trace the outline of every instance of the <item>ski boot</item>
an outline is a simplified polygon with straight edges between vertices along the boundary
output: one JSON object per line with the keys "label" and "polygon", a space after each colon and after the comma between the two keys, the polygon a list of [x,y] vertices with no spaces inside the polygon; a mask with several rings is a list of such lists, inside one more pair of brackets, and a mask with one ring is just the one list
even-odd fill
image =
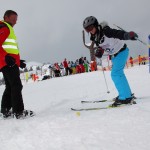
{"label": "ski boot", "polygon": [[12,110],[8,110],[7,108],[2,108],[1,111],[1,117],[4,119],[8,119],[13,118],[13,115]]}
{"label": "ski boot", "polygon": [[[118,96],[114,98],[113,97],[113,101],[115,101],[119,99],[119,96]],[[134,93],[132,93],[131,96],[133,99],[137,99],[134,95]]]}
{"label": "ski boot", "polygon": [[129,105],[136,104],[136,102],[135,102],[133,97],[129,98],[128,98],[124,100],[118,100],[120,99],[115,100],[115,102],[114,103],[109,106],[111,107],[117,107],[121,105],[127,105],[131,104]]}
{"label": "ski boot", "polygon": [[18,113],[14,113],[14,117],[17,119],[24,119],[35,116],[35,113],[33,111],[29,110],[23,110],[23,112]]}

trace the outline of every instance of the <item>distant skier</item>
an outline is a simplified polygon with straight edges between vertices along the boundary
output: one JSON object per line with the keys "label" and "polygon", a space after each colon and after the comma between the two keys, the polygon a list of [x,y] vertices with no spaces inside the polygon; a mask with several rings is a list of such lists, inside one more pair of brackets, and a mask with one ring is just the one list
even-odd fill
{"label": "distant skier", "polygon": [[135,32],[131,31],[132,32],[127,32],[110,28],[106,22],[103,22],[99,24],[96,18],[92,16],[88,16],[83,22],[83,28],[91,35],[89,40],[94,41],[94,42],[98,48],[97,49],[95,53],[95,56],[99,58],[101,58],[105,50],[111,57],[112,63],[112,67],[111,76],[114,83],[119,94],[116,98],[114,103],[112,105],[113,107],[117,107],[119,105],[124,104],[128,104],[132,102],[133,98],[130,87],[127,80],[123,70],[125,66],[128,57],[129,51],[129,50],[127,46],[123,41],[124,40],[137,40],[135,39],[139,37],[138,36]]}

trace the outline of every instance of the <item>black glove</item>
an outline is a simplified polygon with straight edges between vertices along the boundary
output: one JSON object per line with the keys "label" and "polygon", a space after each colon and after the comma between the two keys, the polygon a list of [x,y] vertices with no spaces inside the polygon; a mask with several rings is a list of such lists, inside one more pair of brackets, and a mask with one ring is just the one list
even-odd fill
{"label": "black glove", "polygon": [[127,40],[137,40],[138,36],[135,32],[131,31],[130,32],[126,32],[124,35],[124,39]]}
{"label": "black glove", "polygon": [[24,69],[26,66],[25,60],[20,60],[20,68]]}
{"label": "black glove", "polygon": [[104,52],[104,51],[100,46],[97,50],[96,48],[95,55],[97,58],[101,58]]}
{"label": "black glove", "polygon": [[13,67],[14,66],[16,62],[14,58],[11,56],[7,54],[5,57],[5,61],[6,63],[9,67]]}

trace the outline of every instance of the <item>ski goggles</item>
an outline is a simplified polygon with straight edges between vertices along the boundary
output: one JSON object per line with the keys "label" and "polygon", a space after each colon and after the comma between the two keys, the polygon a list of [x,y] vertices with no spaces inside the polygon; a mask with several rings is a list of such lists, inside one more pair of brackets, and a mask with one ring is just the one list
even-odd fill
{"label": "ski goggles", "polygon": [[89,32],[93,30],[94,26],[95,25],[92,25],[88,26],[86,29],[85,27],[86,32]]}

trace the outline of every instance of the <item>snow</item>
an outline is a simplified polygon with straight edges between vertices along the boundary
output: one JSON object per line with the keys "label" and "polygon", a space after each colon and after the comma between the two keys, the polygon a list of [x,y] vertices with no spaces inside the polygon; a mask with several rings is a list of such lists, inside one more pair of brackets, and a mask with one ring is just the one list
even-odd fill
{"label": "snow", "polygon": [[[139,99],[136,100],[138,104],[120,108],[118,108],[103,110],[75,112],[70,110],[71,107],[79,108],[107,106],[110,102],[94,104],[81,104],[80,100],[96,100],[113,98],[118,95],[111,79],[109,70],[105,72],[107,82],[110,92],[108,95],[102,71],[86,73],[50,79],[33,83],[28,83],[24,84],[23,92],[23,96],[26,109],[30,109],[36,111],[36,116],[34,117],[22,120],[10,119],[6,120],[0,119],[0,150],[148,150],[150,146],[150,94],[149,90],[150,82],[149,65],[135,66],[125,70],[128,79],[131,86],[132,90]],[[1,97],[5,86],[0,86],[0,95]]]}

